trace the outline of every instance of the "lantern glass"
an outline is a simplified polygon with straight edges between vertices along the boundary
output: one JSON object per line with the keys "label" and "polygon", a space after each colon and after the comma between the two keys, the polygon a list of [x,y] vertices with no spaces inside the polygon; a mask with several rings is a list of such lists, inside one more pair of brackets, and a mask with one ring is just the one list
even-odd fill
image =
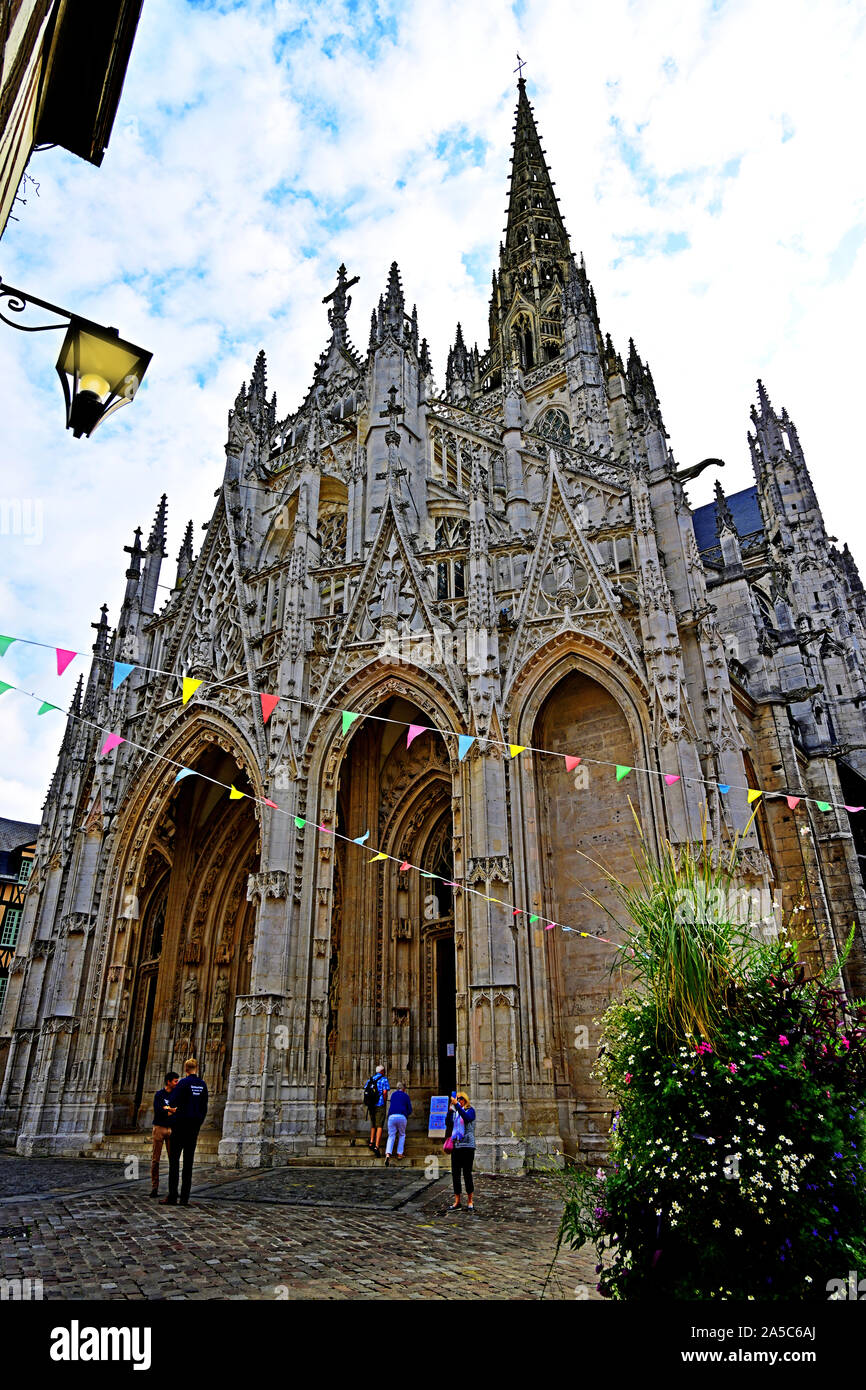
{"label": "lantern glass", "polygon": [[73,318],[64,340],[57,363],[57,370],[63,384],[67,405],[67,426],[73,429],[74,437],[89,436],[105,416],[133,399],[151,359],[151,354],[119,338],[116,330],[99,328],[95,325]]}

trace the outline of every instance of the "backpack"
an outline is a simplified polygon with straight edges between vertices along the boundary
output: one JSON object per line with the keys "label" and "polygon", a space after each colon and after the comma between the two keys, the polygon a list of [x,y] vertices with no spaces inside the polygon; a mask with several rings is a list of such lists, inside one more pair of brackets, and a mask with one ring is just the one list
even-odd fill
{"label": "backpack", "polygon": [[363,1096],[366,1109],[375,1109],[381,1104],[380,1093],[376,1074],[369,1078],[364,1087]]}

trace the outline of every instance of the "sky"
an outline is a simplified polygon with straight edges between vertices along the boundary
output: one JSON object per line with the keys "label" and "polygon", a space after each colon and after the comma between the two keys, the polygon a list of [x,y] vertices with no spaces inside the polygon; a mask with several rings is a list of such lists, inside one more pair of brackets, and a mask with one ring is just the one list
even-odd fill
{"label": "sky", "polygon": [[[145,0],[111,141],[100,169],[57,149],[33,155],[24,197],[0,242],[0,275],[9,283],[117,329],[155,355],[138,397],[85,441],[64,430],[62,394],[54,367],[60,335],[15,333],[0,323],[0,633],[88,650],[101,604],[117,619],[132,532],[141,525],[146,539],[161,492],[169,494],[169,553],[161,575],[167,597],[187,519],[194,519],[197,550],[223,473],[227,412],[262,346],[281,417],[299,405],[329,334],[324,304],[341,261],[357,276],[348,328],[358,348],[366,349],[370,315],[394,258],[431,350],[439,386],[458,319],[468,341],[485,345],[489,288],[504,223],[519,54],[573,250],[584,253],[604,329],[624,354],[630,335],[651,366],[673,452],[681,465],[721,456],[728,493],[752,484],[746,436],[757,377],[796,422],[830,531],[866,566],[861,524],[866,494],[857,424],[863,362],[859,311],[866,300],[866,184],[863,155],[866,7],[837,0],[477,0],[308,0],[302,4]],[[63,730],[63,720],[13,691],[0,702],[0,816],[38,820]],[[66,708],[83,659],[58,679],[52,652],[15,644],[3,659],[0,677]],[[693,506],[711,500],[712,470],[689,487]]]}

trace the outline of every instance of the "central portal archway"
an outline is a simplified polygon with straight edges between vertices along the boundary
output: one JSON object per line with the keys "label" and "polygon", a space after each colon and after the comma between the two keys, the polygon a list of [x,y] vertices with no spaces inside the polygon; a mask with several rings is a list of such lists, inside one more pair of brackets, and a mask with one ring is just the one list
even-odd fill
{"label": "central portal archway", "polygon": [[[362,1084],[378,1063],[384,1065],[392,1081],[400,1080],[409,1086],[417,1113],[433,1095],[454,1084],[457,1050],[454,909],[452,890],[439,880],[453,878],[451,775],[448,754],[442,739],[428,732],[406,748],[406,724],[426,722],[424,713],[406,699],[394,699],[375,712],[398,725],[368,717],[351,741],[340,770],[337,806],[339,832],[354,839],[370,830],[370,844],[396,857],[396,861],[370,863],[371,855],[353,845],[337,840],[331,930],[327,1040],[327,1129],[331,1134],[357,1131]],[[427,880],[414,868],[440,877]],[[400,871],[401,862],[412,864],[413,871]]]}

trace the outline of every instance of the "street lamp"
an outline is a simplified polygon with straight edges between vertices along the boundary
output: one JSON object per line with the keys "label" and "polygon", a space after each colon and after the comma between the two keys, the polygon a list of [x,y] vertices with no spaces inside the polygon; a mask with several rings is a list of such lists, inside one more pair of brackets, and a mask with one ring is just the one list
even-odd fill
{"label": "street lamp", "polygon": [[[47,302],[0,282],[0,319],[13,328],[28,332],[59,330],[68,325],[57,363],[66,403],[66,423],[76,438],[89,437],[104,418],[133,399],[153,355],[120,338],[116,329],[106,328]],[[65,322],[30,326],[6,317],[3,308],[13,313],[23,313],[29,306],[37,306],[63,318]]]}

